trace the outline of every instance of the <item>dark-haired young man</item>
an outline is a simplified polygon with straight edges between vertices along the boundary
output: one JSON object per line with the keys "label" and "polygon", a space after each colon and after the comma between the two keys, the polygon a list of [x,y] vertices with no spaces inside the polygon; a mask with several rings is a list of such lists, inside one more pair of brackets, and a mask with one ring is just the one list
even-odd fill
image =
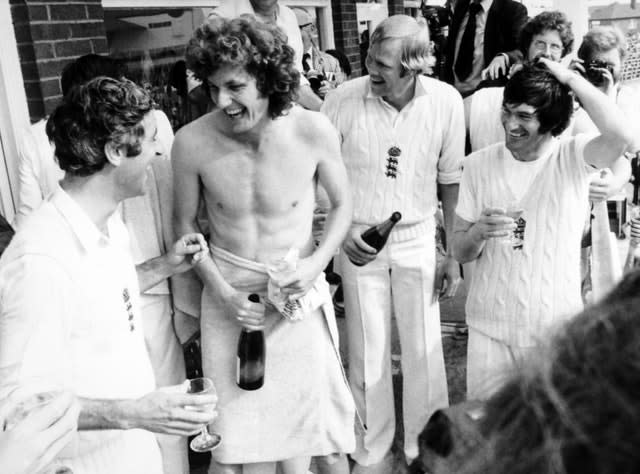
{"label": "dark-haired young man", "polygon": [[[608,167],[619,157],[633,137],[623,113],[606,97],[582,77],[559,63],[541,57],[536,65],[526,65],[512,76],[504,91],[502,120],[507,142],[493,145],[470,155],[464,169],[458,202],[454,241],[454,255],[461,262],[477,261],[466,306],[469,331],[467,385],[469,398],[485,398],[525,353],[533,351],[550,326],[565,320],[581,308],[580,247],[588,190],[588,173],[585,163],[598,168]],[[569,123],[573,109],[572,90],[601,132],[595,137],[583,135],[557,139]],[[521,246],[515,246],[512,235],[517,225]],[[521,213],[514,218],[504,212],[509,208]]]}
{"label": "dark-haired young man", "polygon": [[[213,429],[222,435],[224,441],[214,453],[210,473],[273,473],[278,463],[283,474],[306,474],[311,456],[353,451],[355,407],[341,369],[331,295],[322,272],[347,232],[351,216],[351,200],[337,135],[326,116],[293,106],[299,79],[292,52],[279,28],[247,17],[230,20],[214,18],[197,30],[187,49],[187,66],[208,85],[217,109],[182,128],[177,134],[172,153],[175,182],[176,223],[179,232],[196,232],[198,204],[204,198],[211,234],[211,258],[201,261],[196,268],[203,282],[201,322],[204,374],[214,380],[219,396],[219,418]],[[264,384],[258,391],[243,391],[236,384],[236,343],[242,328],[266,331],[266,362]],[[316,249],[311,231],[317,184],[324,187],[331,203],[324,234]],[[279,291],[299,308],[293,321],[285,308],[276,309]],[[288,268],[283,274],[272,273],[273,267],[285,258]],[[260,294],[260,304],[247,300],[250,293]]]}
{"label": "dark-haired young man", "polygon": [[[154,375],[145,344],[139,293],[176,273],[190,269],[189,255],[206,256],[206,242],[201,234],[183,235],[166,254],[135,266],[129,250],[129,234],[117,211],[120,202],[145,193],[148,168],[163,152],[151,99],[147,92],[129,81],[98,77],[71,93],[53,113],[47,123],[47,135],[54,145],[57,161],[65,176],[54,195],[27,218],[0,260],[0,398],[15,386],[38,391],[60,388],[72,391],[81,401],[77,448],[65,455],[65,462],[74,472],[96,474],[141,472],[159,474],[164,472],[157,442],[152,432],[186,436],[197,432],[214,418],[215,396],[186,394],[182,386],[156,390]],[[196,406],[198,410],[189,410],[184,406]]]}
{"label": "dark-haired young man", "polygon": [[[544,11],[529,20],[522,29],[519,39],[519,48],[525,63],[535,62],[540,56],[558,62],[572,50],[574,39],[570,22],[565,14],[559,11]],[[466,116],[471,151],[475,151],[505,139],[504,131],[500,119],[504,87],[487,87],[477,91],[465,100]]]}

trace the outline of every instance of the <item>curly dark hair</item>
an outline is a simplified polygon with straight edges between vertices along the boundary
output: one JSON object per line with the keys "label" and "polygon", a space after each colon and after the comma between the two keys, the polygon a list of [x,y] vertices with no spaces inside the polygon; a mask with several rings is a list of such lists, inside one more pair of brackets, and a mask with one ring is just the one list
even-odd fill
{"label": "curly dark hair", "polygon": [[537,35],[549,30],[558,32],[563,46],[562,56],[567,55],[572,49],[574,41],[574,36],[572,31],[571,24],[565,14],[559,11],[544,11],[531,19],[526,23],[521,31],[519,41],[520,49],[526,59],[533,37]]}
{"label": "curly dark hair", "polygon": [[102,76],[94,79],[80,87],[74,88],[71,92],[54,111],[47,122],[46,131],[50,141],[55,145],[55,155],[61,169],[74,176],[89,176],[103,169],[107,161],[105,153],[105,145],[111,141],[118,149],[123,147],[128,157],[137,156],[142,150],[141,142],[145,132],[142,120],[153,108],[153,102],[147,91],[127,79],[119,80]]}
{"label": "curly dark hair", "polygon": [[268,111],[271,118],[276,118],[285,114],[297,98],[299,75],[294,62],[294,51],[287,43],[286,36],[278,27],[259,22],[253,16],[245,15],[231,20],[217,17],[213,17],[206,23],[196,30],[187,47],[186,54],[187,67],[206,84],[213,73],[225,66],[242,67],[256,79],[258,92],[269,99]]}
{"label": "curly dark hair", "polygon": [[543,134],[550,131],[553,136],[558,136],[568,127],[573,111],[573,98],[570,90],[556,79],[541,62],[534,64],[526,64],[511,77],[505,86],[503,104],[514,105],[526,104],[535,108],[537,117],[540,123],[539,133]]}

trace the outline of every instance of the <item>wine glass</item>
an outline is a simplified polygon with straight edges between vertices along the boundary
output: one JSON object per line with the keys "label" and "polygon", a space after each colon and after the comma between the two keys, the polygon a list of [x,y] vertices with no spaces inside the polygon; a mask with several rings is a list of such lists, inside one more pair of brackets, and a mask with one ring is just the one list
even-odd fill
{"label": "wine glass", "polygon": [[[192,440],[190,444],[191,449],[196,452],[204,452],[211,451],[217,448],[221,442],[222,439],[221,435],[214,433],[209,433],[207,424],[201,429],[201,433]],[[212,379],[205,377],[201,377],[187,380],[189,383],[187,393],[196,394],[217,394]]]}

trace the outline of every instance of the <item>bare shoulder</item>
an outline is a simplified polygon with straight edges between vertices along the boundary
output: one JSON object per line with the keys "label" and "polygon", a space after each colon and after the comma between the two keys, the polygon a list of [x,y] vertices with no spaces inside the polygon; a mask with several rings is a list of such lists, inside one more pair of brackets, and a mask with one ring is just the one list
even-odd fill
{"label": "bare shoulder", "polygon": [[198,162],[197,157],[206,156],[202,151],[216,149],[212,147],[220,140],[221,136],[219,129],[219,116],[215,111],[204,115],[192,122],[182,127],[176,134],[171,154],[172,160],[183,161],[188,161],[194,164]]}
{"label": "bare shoulder", "polygon": [[314,144],[325,143],[329,140],[334,140],[337,136],[337,131],[327,116],[319,112],[311,111],[305,109],[297,106],[291,109],[288,117],[292,126],[298,136],[302,137],[306,142]]}

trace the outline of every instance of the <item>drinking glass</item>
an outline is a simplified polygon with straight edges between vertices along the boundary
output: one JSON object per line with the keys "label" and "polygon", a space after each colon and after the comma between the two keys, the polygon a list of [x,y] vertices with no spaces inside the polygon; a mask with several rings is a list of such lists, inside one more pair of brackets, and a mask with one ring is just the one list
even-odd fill
{"label": "drinking glass", "polygon": [[[217,448],[221,442],[222,438],[221,435],[214,433],[209,433],[208,426],[206,425],[201,429],[201,433],[192,440],[190,444],[191,449],[196,452],[204,452],[211,451]],[[217,394],[212,379],[205,377],[201,377],[188,380],[189,384],[187,392],[193,394]]]}
{"label": "drinking glass", "polygon": [[516,228],[506,236],[502,237],[498,239],[500,243],[512,246],[515,249],[521,249],[523,245],[523,239],[525,224],[524,222],[518,222],[523,213],[523,209],[519,204],[514,202],[507,205],[505,209],[505,215],[511,218],[516,225]]}

